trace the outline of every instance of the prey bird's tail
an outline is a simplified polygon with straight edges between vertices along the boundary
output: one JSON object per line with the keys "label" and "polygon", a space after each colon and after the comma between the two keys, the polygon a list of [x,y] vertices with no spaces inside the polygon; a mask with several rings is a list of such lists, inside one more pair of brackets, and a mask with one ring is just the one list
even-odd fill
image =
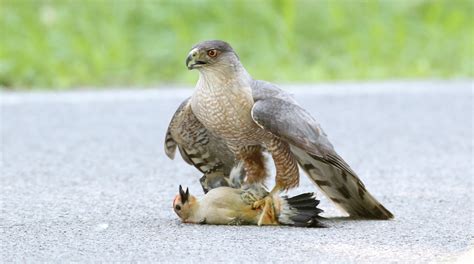
{"label": "prey bird's tail", "polygon": [[309,153],[292,145],[292,151],[301,167],[308,175],[313,182],[318,185],[321,190],[338,206],[355,218],[378,219],[389,219],[393,218],[393,214],[375,199],[366,189],[362,182],[351,168],[336,154],[327,156],[323,158]]}
{"label": "prey bird's tail", "polygon": [[318,215],[324,211],[317,207],[319,205],[320,201],[315,198],[314,193],[305,193],[289,198],[285,196],[281,198],[284,199],[283,200],[280,212],[278,218],[278,222],[288,225],[299,227],[326,227],[319,221],[324,218]]}

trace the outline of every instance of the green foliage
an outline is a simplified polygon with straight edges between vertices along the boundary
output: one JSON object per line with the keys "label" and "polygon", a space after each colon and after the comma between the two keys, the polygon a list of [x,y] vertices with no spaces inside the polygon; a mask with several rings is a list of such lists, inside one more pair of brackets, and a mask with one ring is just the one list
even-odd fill
{"label": "green foliage", "polygon": [[0,0],[0,85],[13,88],[67,88],[81,86],[145,86],[166,83],[191,83],[197,79],[196,73],[187,71],[184,65],[185,56],[194,43],[208,39],[222,39],[230,42],[239,54],[245,66],[254,77],[280,82],[304,82],[349,79],[442,78],[473,77],[473,1],[467,0],[425,1],[421,0],[361,1],[352,0],[296,1],[281,0],[269,1],[192,1],[72,0],[66,1]]}

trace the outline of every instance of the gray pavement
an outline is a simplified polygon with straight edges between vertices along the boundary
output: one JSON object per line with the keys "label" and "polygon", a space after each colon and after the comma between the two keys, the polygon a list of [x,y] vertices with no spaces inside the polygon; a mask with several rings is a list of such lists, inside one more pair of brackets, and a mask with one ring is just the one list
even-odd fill
{"label": "gray pavement", "polygon": [[[17,93],[1,92],[1,177],[0,254],[1,262],[18,261],[109,261],[206,262],[375,263],[398,262],[402,263],[452,261],[473,247],[472,166],[473,134],[472,81],[444,81],[391,82],[362,84],[349,83],[285,86],[321,123],[338,151],[359,174],[368,188],[397,217],[391,221],[356,221],[340,218],[343,214],[320,195],[329,229],[310,229],[279,227],[245,227],[189,225],[180,223],[170,207],[179,183],[190,187],[191,193],[200,194],[199,173],[178,157],[173,161],[167,159],[163,150],[163,138],[169,119],[180,102],[192,93],[191,89],[168,89]],[[317,190],[303,175],[300,187],[290,194]]]}

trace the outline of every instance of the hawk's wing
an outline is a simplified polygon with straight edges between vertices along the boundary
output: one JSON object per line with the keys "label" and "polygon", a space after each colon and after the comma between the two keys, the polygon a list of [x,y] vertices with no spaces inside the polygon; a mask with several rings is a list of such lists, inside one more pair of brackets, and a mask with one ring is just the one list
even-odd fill
{"label": "hawk's wing", "polygon": [[171,120],[165,136],[165,154],[173,160],[177,147],[182,157],[188,164],[192,165],[204,174],[205,177],[201,178],[201,184],[205,191],[220,186],[239,186],[245,175],[243,167],[235,162],[235,157],[223,140],[217,137],[209,131],[201,124],[192,111],[189,102],[190,98],[187,98],[177,109]]}
{"label": "hawk's wing", "polygon": [[[185,106],[189,103],[190,98],[188,98],[182,102],[177,109],[174,114],[169,124],[165,137],[165,146],[164,144],[166,154],[170,159],[174,159],[175,155],[176,149],[178,145],[174,137],[172,131],[179,130],[181,125],[183,124],[179,121],[183,118],[180,117],[185,114]],[[180,148],[180,153],[182,157],[188,164],[193,165],[186,153]]]}
{"label": "hawk's wing", "polygon": [[386,219],[394,216],[380,204],[371,194],[366,191],[365,187],[356,174],[350,167],[336,152],[321,127],[309,113],[295,102],[292,96],[270,83],[261,81],[255,81],[253,87],[254,105],[252,111],[252,117],[259,126],[269,131],[291,145],[291,149],[300,165],[310,177],[328,196],[334,202],[340,206],[352,216],[361,217]]}

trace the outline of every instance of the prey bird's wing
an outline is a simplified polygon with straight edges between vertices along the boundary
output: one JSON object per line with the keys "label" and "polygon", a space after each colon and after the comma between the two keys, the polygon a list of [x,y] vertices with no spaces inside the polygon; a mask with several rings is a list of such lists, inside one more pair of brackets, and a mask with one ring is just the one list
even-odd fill
{"label": "prey bird's wing", "polygon": [[350,167],[337,153],[319,124],[308,112],[295,102],[292,96],[270,83],[262,81],[254,81],[252,88],[254,103],[252,110],[252,118],[259,126],[275,135],[290,144],[291,150],[301,167],[332,201],[342,208],[352,216],[357,217],[381,219],[393,218],[392,214],[386,209],[367,191],[364,185],[357,175]]}

